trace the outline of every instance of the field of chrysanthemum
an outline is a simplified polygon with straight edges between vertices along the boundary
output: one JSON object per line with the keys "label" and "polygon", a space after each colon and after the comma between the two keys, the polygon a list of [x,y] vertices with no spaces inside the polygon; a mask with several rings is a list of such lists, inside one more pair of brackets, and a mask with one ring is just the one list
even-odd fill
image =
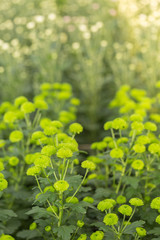
{"label": "field of chrysanthemum", "polygon": [[160,40],[160,0],[108,0],[86,0],[14,0],[10,1],[0,0],[0,240],[133,240],[160,240],[160,97]]}

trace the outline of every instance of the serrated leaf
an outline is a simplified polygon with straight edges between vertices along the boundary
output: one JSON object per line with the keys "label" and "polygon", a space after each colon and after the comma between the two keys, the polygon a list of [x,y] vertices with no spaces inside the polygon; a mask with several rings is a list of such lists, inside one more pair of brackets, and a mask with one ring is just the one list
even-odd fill
{"label": "serrated leaf", "polygon": [[160,227],[156,227],[154,228],[147,233],[152,234],[159,236],[160,234]]}
{"label": "serrated leaf", "polygon": [[57,239],[62,240],[69,240],[71,239],[71,235],[74,231],[76,228],[75,226],[71,225],[69,226],[60,226],[60,227],[53,230],[53,232],[57,233],[58,237],[60,238]]}
{"label": "serrated leaf", "polygon": [[130,185],[135,189],[137,189],[138,188],[139,180],[136,176],[136,178],[131,176],[125,176],[122,178],[122,182],[124,183],[128,183],[126,184]]}
{"label": "serrated leaf", "polygon": [[36,219],[43,217],[48,218],[46,217],[52,216],[52,213],[51,212],[47,212],[45,208],[41,208],[37,206],[35,207],[34,207],[29,211],[25,213],[28,215],[35,214],[34,217]]}
{"label": "serrated leaf", "polygon": [[4,209],[6,210],[1,209],[0,214],[0,219],[1,221],[5,221],[13,217],[17,217],[17,214],[15,213],[11,210],[8,210]]}
{"label": "serrated leaf", "polygon": [[132,234],[132,235],[136,232],[136,228],[138,227],[142,227],[145,223],[144,221],[140,220],[138,221],[136,221],[132,223],[126,227],[123,233],[126,234]]}

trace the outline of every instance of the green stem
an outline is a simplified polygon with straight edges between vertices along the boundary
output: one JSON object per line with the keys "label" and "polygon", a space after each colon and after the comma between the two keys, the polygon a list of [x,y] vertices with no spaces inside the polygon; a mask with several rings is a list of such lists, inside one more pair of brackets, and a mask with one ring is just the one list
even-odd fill
{"label": "green stem", "polygon": [[87,168],[83,179],[79,186],[73,195],[68,202],[68,203],[72,200],[79,190],[85,180],[88,173],[88,169]]}
{"label": "green stem", "polygon": [[69,164],[69,160],[68,159],[66,166],[63,177],[63,181],[64,180],[68,169]]}
{"label": "green stem", "polygon": [[58,227],[60,227],[62,222],[63,212],[63,192],[60,192],[59,195],[60,202],[61,206],[59,208],[59,216]]}
{"label": "green stem", "polygon": [[117,147],[117,145],[114,132],[112,128],[110,129],[111,131],[111,133],[115,147],[116,149]]}

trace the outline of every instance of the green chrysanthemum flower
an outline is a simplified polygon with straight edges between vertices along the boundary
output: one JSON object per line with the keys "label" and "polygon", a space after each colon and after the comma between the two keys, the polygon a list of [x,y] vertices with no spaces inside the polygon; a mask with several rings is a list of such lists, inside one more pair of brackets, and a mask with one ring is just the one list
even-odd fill
{"label": "green chrysanthemum flower", "polygon": [[14,156],[10,158],[9,159],[9,163],[11,166],[15,166],[18,165],[19,161],[20,160],[16,157]]}
{"label": "green chrysanthemum flower", "polygon": [[144,125],[145,129],[152,131],[157,131],[157,127],[155,123],[150,122],[146,122]]}
{"label": "green chrysanthemum flower", "polygon": [[160,215],[157,216],[155,221],[159,224],[160,224]]}
{"label": "green chrysanthemum flower", "polygon": [[97,231],[93,233],[92,234],[90,237],[91,240],[102,240],[104,236],[104,233],[101,231]]}
{"label": "green chrysanthemum flower", "polygon": [[72,203],[75,204],[79,202],[78,198],[76,197],[75,197],[70,196],[66,198],[66,202],[68,203]]}
{"label": "green chrysanthemum flower", "polygon": [[63,148],[60,148],[57,152],[57,156],[60,158],[68,158],[72,157],[73,153],[69,148],[61,147]]}
{"label": "green chrysanthemum flower", "polygon": [[23,103],[28,101],[26,97],[22,96],[18,97],[17,97],[14,102],[14,105],[18,107],[23,104]]}
{"label": "green chrysanthemum flower", "polygon": [[4,122],[9,124],[10,123],[14,123],[17,119],[17,114],[16,116],[15,112],[9,111],[5,113],[3,118]]}
{"label": "green chrysanthemum flower", "polygon": [[104,126],[104,130],[106,130],[106,131],[111,128],[112,128],[112,123],[114,122],[111,121],[109,121],[105,123]]}
{"label": "green chrysanthemum flower", "polygon": [[130,204],[134,206],[143,206],[144,204],[142,200],[138,198],[131,198],[129,201]]}
{"label": "green chrysanthemum flower", "polygon": [[44,128],[44,131],[45,135],[50,136],[54,135],[54,134],[58,133],[59,130],[54,126],[48,126]]}
{"label": "green chrysanthemum flower", "polygon": [[145,152],[146,148],[143,144],[136,144],[133,146],[133,150],[137,153],[141,153]]}
{"label": "green chrysanthemum flower", "polygon": [[124,119],[120,118],[117,118],[113,120],[112,124],[112,128],[116,129],[117,131],[118,129],[122,130],[127,128],[127,123]]}
{"label": "green chrysanthemum flower", "polygon": [[62,192],[66,191],[69,187],[69,185],[67,181],[64,180],[60,180],[54,183],[54,187],[56,190],[57,191]]}
{"label": "green chrysanthemum flower", "polygon": [[21,141],[23,137],[23,133],[21,131],[15,130],[14,132],[13,130],[9,136],[10,141],[13,142],[17,142]]}
{"label": "green chrysanthemum flower", "polygon": [[77,222],[77,226],[80,228],[82,228],[84,226],[84,222],[82,220],[78,220]]}
{"label": "green chrysanthemum flower", "polygon": [[143,117],[139,114],[132,114],[130,117],[130,121],[136,122],[134,121],[138,122],[142,122],[143,121]]}
{"label": "green chrysanthemum flower", "polygon": [[138,132],[142,132],[144,128],[144,127],[143,123],[139,122],[135,121],[137,122],[133,122],[131,125],[132,130],[137,130]]}
{"label": "green chrysanthemum flower", "polygon": [[108,226],[116,225],[118,222],[118,216],[116,214],[112,213],[109,213],[104,217],[103,222]]}
{"label": "green chrysanthemum flower", "polygon": [[0,191],[2,191],[7,188],[8,184],[7,180],[3,178],[0,178]]}
{"label": "green chrysanthemum flower", "polygon": [[34,223],[30,224],[29,228],[30,230],[34,230],[38,227],[37,226],[36,222],[32,222]]}
{"label": "green chrysanthemum flower", "polygon": [[132,209],[129,205],[123,204],[125,205],[121,205],[118,209],[119,212],[124,215],[129,216],[132,214]]}
{"label": "green chrysanthemum flower", "polygon": [[34,161],[34,154],[27,154],[25,157],[25,162],[29,165],[33,163]]}
{"label": "green chrysanthemum flower", "polygon": [[0,171],[3,171],[4,169],[4,165],[1,161],[0,163]]}
{"label": "green chrysanthemum flower", "polygon": [[37,156],[34,161],[35,166],[43,168],[45,168],[49,166],[50,166],[50,158],[49,157],[42,154],[41,154]]}
{"label": "green chrysanthemum flower", "polygon": [[37,131],[33,133],[31,137],[32,140],[38,140],[44,137],[45,136],[43,132],[41,131]]}
{"label": "green chrysanthemum flower", "polygon": [[96,207],[101,211],[103,211],[107,209],[107,210],[113,207],[114,207],[115,203],[116,204],[115,200],[111,199],[106,199],[104,200],[99,202],[98,206]]}
{"label": "green chrysanthemum flower", "polygon": [[123,151],[119,148],[115,148],[110,151],[110,156],[113,158],[122,158],[124,155]]}
{"label": "green chrysanthemum flower", "polygon": [[15,240],[15,238],[11,237],[13,236],[7,235],[2,235],[0,238],[0,240]]}
{"label": "green chrysanthemum flower", "polygon": [[49,225],[45,227],[45,231],[48,232],[52,231],[51,230],[51,225],[50,227]]}
{"label": "green chrysanthemum flower", "polygon": [[94,163],[88,160],[86,160],[81,163],[81,167],[84,168],[88,169],[92,171],[93,170],[95,170],[96,166]]}
{"label": "green chrysanthemum flower", "polygon": [[55,154],[56,152],[56,148],[52,145],[46,145],[48,146],[44,146],[41,151],[41,153],[49,157]]}
{"label": "green chrysanthemum flower", "polygon": [[142,160],[134,160],[131,166],[133,169],[138,170],[142,170],[144,168],[144,164]]}
{"label": "green chrysanthemum flower", "polygon": [[85,234],[81,234],[79,238],[76,240],[86,240],[87,239],[87,235]]}
{"label": "green chrysanthemum flower", "polygon": [[54,205],[50,206],[46,209],[48,212],[53,212],[58,213],[58,208]]}
{"label": "green chrysanthemum flower", "polygon": [[21,106],[21,111],[26,114],[31,113],[35,111],[35,105],[31,102],[27,101],[29,102],[24,102]]}
{"label": "green chrysanthemum flower", "polygon": [[43,100],[36,100],[34,104],[36,108],[40,109],[41,110],[47,110],[48,108],[48,107],[47,103]]}
{"label": "green chrysanthemum flower", "polygon": [[119,195],[116,200],[118,204],[122,204],[126,203],[126,197],[121,195]]}
{"label": "green chrysanthemum flower", "polygon": [[1,139],[0,140],[0,148],[3,148],[4,147],[6,143],[5,140]]}
{"label": "green chrysanthemum flower", "polygon": [[74,123],[69,126],[69,131],[74,134],[80,134],[83,130],[83,128],[81,124],[77,123]]}
{"label": "green chrysanthemum flower", "polygon": [[144,135],[142,135],[138,137],[136,141],[137,144],[147,144],[151,142],[149,141],[151,141],[149,137]]}
{"label": "green chrysanthemum flower", "polygon": [[27,175],[32,176],[34,176],[40,173],[41,169],[41,168],[37,166],[34,166],[30,168],[27,170]]}
{"label": "green chrysanthemum flower", "polygon": [[87,202],[92,204],[94,201],[95,200],[91,197],[88,196],[82,199],[84,200],[82,201]]}
{"label": "green chrysanthemum flower", "polygon": [[100,151],[104,150],[107,146],[107,143],[103,141],[99,142],[96,142],[92,143],[91,148],[92,149],[96,149]]}
{"label": "green chrysanthemum flower", "polygon": [[153,199],[150,206],[151,206],[152,209],[160,209],[160,197],[157,197]]}
{"label": "green chrysanthemum flower", "polygon": [[138,235],[138,236],[143,237],[147,235],[145,234],[147,234],[145,229],[141,227],[137,227],[136,230],[136,231]]}
{"label": "green chrysanthemum flower", "polygon": [[148,150],[150,153],[154,154],[160,152],[160,145],[157,143],[153,143],[149,145]]}

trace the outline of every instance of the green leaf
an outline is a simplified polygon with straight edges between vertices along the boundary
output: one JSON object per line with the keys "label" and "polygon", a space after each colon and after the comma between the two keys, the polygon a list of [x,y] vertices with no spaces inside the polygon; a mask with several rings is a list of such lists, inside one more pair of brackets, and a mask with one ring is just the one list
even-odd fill
{"label": "green leaf", "polygon": [[16,213],[15,213],[11,210],[5,210],[1,209],[0,212],[0,219],[1,221],[5,221],[13,217],[17,217]]}
{"label": "green leaf", "polygon": [[126,184],[130,185],[135,189],[139,188],[138,187],[139,182],[140,180],[136,177],[137,178],[130,176],[124,176],[122,180],[123,183],[128,183]]}
{"label": "green leaf", "polygon": [[142,227],[143,226],[145,222],[141,220],[137,221],[136,221],[132,223],[126,227],[123,233],[126,234],[132,234],[132,235],[136,232],[136,228],[138,227]]}
{"label": "green leaf", "polygon": [[147,233],[152,234],[159,236],[160,234],[160,227],[156,227],[154,228]]}
{"label": "green leaf", "polygon": [[25,213],[28,215],[35,214],[34,217],[36,219],[37,219],[44,217],[46,218],[53,215],[52,214],[51,212],[47,212],[45,208],[41,208],[37,206],[35,207],[33,207],[32,210],[31,210]]}
{"label": "green leaf", "polygon": [[39,232],[35,230],[29,231],[31,230],[23,230],[17,233],[17,237],[22,238],[27,240],[31,239],[35,239],[35,237],[40,237],[41,236]]}
{"label": "green leaf", "polygon": [[62,240],[69,240],[71,239],[71,235],[74,231],[76,228],[76,227],[72,225],[68,226],[67,226],[63,225],[65,226],[61,226],[58,228],[54,228],[53,232],[56,233],[57,233],[57,234],[59,238],[57,239]]}

